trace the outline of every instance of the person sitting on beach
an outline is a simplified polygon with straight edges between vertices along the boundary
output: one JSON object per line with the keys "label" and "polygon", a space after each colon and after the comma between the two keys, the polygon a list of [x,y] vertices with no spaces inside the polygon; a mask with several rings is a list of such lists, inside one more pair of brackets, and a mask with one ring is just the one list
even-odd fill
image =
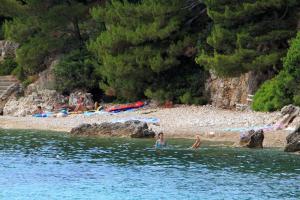
{"label": "person sitting on beach", "polygon": [[200,137],[198,134],[196,137],[196,141],[195,142],[192,146],[191,148],[196,149],[198,149],[200,147],[201,143]]}
{"label": "person sitting on beach", "polygon": [[33,114],[42,114],[45,112],[43,111],[41,106],[37,106],[37,109],[33,111]]}
{"label": "person sitting on beach", "polygon": [[99,111],[104,108],[102,107],[104,106],[102,106],[96,101],[94,105],[94,109],[95,111]]}
{"label": "person sitting on beach", "polygon": [[75,106],[74,112],[81,112],[85,111],[84,102],[84,97],[81,96],[78,100],[77,103],[76,108]]}
{"label": "person sitting on beach", "polygon": [[167,146],[167,144],[164,138],[164,136],[162,132],[161,132],[158,134],[158,138],[155,144],[155,148],[163,148]]}

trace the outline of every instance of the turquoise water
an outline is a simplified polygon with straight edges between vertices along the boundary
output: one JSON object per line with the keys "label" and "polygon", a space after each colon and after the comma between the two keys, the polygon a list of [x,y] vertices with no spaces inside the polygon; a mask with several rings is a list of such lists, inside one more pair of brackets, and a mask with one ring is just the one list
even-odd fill
{"label": "turquoise water", "polygon": [[254,150],[216,146],[205,142],[202,149],[195,151],[185,149],[193,142],[189,140],[169,140],[170,149],[162,151],[155,151],[152,147],[155,140],[73,137],[60,133],[52,133],[33,131],[12,131],[0,130],[0,199],[36,199],[40,200],[47,199],[94,199],[115,200],[170,199],[174,200],[197,199],[300,199],[300,155],[284,153],[281,149],[274,149]]}

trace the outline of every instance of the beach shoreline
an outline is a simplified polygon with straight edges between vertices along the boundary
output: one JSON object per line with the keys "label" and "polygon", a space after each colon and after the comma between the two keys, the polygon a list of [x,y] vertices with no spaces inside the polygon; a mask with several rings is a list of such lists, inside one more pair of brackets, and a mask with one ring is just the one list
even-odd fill
{"label": "beach shoreline", "polygon": [[[103,113],[90,116],[86,116],[82,114],[78,115],[73,115],[63,118],[56,118],[52,117],[46,118],[35,118],[31,116],[23,117],[0,116],[0,128],[5,129],[20,129],[41,130],[63,132],[70,132],[71,129],[83,123],[87,123],[91,124],[95,123],[110,122],[125,121],[129,119],[140,119],[144,120],[153,119],[160,121],[157,123],[149,123],[148,126],[156,132],[163,131],[168,138],[186,138],[191,139],[195,138],[195,135],[200,135],[202,140],[210,141],[238,143],[240,137],[240,133],[252,127],[261,127],[268,124],[279,116],[279,112],[270,113],[266,113],[247,111],[237,111],[220,109],[209,106],[179,106],[174,108],[144,108],[133,111],[114,114]],[[264,147],[284,147],[286,142],[286,137],[289,133],[289,131],[271,131],[265,133]]]}

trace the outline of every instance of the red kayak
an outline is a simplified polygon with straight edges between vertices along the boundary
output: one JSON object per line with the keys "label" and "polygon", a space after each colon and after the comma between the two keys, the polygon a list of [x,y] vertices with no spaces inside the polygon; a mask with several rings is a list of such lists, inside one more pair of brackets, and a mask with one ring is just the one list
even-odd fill
{"label": "red kayak", "polygon": [[144,107],[144,103],[140,101],[138,101],[138,102],[130,104],[123,104],[118,106],[114,106],[107,109],[105,110],[108,112],[119,112],[128,110],[142,107],[143,105]]}

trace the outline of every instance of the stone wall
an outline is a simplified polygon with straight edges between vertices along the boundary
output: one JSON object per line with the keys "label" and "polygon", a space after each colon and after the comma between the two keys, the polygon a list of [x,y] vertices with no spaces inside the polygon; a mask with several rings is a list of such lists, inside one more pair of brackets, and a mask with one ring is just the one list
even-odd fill
{"label": "stone wall", "polygon": [[206,90],[210,97],[211,103],[212,105],[217,107],[222,108],[230,109],[235,108],[236,104],[247,104],[247,100],[248,94],[253,95],[264,81],[273,77],[275,75],[271,72],[266,73],[258,72],[250,72],[237,77],[223,78],[217,76],[210,72],[210,77],[206,83]]}

